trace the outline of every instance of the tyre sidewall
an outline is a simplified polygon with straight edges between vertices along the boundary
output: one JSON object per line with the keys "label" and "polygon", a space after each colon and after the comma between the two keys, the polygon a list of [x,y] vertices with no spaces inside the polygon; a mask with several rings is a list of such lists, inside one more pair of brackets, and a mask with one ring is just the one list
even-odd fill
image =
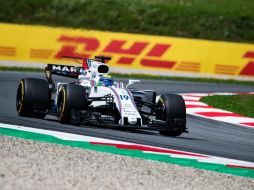
{"label": "tyre sidewall", "polygon": [[58,107],[58,118],[60,122],[65,123],[69,123],[71,110],[86,110],[87,106],[87,102],[86,91],[84,87],[77,85],[72,84],[68,84],[62,86],[59,91],[57,107]]}
{"label": "tyre sidewall", "polygon": [[[19,86],[16,99],[18,100],[19,93],[21,93],[21,96],[22,102],[19,108],[17,102],[16,105],[17,111],[20,116],[41,117],[45,117],[47,110],[49,106],[50,100],[49,86],[47,81],[42,79],[30,78],[26,78],[21,80]],[[21,90],[21,92],[18,91]]]}
{"label": "tyre sidewall", "polygon": [[159,98],[157,106],[158,105],[164,107],[164,112],[158,112],[156,118],[167,122],[170,129],[170,120],[179,119],[183,122],[182,123],[181,125],[173,126],[180,128],[175,131],[160,131],[161,134],[169,136],[178,136],[183,132],[186,130],[186,108],[185,103],[182,97],[182,96],[175,94],[165,94],[167,95],[163,95]]}

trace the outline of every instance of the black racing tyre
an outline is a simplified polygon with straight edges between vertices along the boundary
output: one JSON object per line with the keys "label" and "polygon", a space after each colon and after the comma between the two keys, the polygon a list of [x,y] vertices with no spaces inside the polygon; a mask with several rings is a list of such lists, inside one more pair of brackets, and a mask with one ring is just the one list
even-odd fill
{"label": "black racing tyre", "polygon": [[168,94],[164,95],[161,95],[161,96],[158,101],[157,106],[156,115],[156,119],[162,120],[167,122],[168,128],[170,130],[163,130],[159,131],[161,135],[168,136],[178,136],[182,134],[182,133],[186,131],[186,108],[185,103],[182,97],[182,96],[175,94]]}
{"label": "black racing tyre", "polygon": [[86,110],[87,108],[87,102],[86,89],[83,87],[78,85],[72,84],[66,84],[68,85],[63,85],[61,86],[58,94],[57,107],[57,115],[58,119],[61,123],[70,124],[74,124],[79,125],[81,121],[81,119],[76,117],[80,117],[76,115],[75,116],[75,121],[73,121],[73,112],[75,113],[78,111]]}
{"label": "black racing tyre", "polygon": [[50,100],[50,96],[49,85],[47,81],[42,79],[32,78],[25,78],[20,81],[17,92],[16,99],[16,109],[17,111],[20,116],[28,117],[43,118],[45,117],[49,106]]}

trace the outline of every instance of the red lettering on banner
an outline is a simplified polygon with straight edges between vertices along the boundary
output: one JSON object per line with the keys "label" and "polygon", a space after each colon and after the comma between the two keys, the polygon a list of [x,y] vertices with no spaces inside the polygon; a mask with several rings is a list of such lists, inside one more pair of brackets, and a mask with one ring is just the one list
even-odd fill
{"label": "red lettering on banner", "polygon": [[127,41],[116,40],[112,40],[109,45],[104,49],[104,52],[115,53],[124,54],[139,55],[144,49],[148,44],[149,43],[143,42],[135,42],[128,48],[127,49],[123,48],[123,46],[126,42]]}
{"label": "red lettering on banner", "polygon": [[[66,44],[62,46],[61,50],[55,55],[56,58],[60,58],[63,56],[70,56],[86,58],[90,57],[91,55],[92,54],[86,52],[89,52],[96,51],[100,44],[97,38],[78,37],[62,36],[57,40],[60,42],[66,43]],[[84,52],[77,52],[77,49],[81,44],[83,47]]]}
{"label": "red lettering on banner", "polygon": [[[167,60],[157,60],[144,58],[144,59],[141,60],[141,65],[151,67],[158,67],[170,69],[176,64],[176,62]],[[164,56],[162,55],[170,48],[171,44],[155,44],[153,48],[145,55],[149,56],[158,57]]]}
{"label": "red lettering on banner", "polygon": [[254,52],[248,51],[244,54],[244,58],[254,58]]}
{"label": "red lettering on banner", "polygon": [[171,61],[155,60],[147,59],[143,59],[142,58],[141,63],[143,66],[156,67],[167,68],[169,69],[173,67],[176,63],[176,62]]}
{"label": "red lettering on banner", "polygon": [[147,56],[151,56],[160,57],[166,52],[171,45],[169,44],[156,44],[147,54]]}
{"label": "red lettering on banner", "polygon": [[[55,58],[60,58],[63,56],[70,56],[77,57],[90,58],[92,53],[98,52],[97,51],[100,45],[100,41],[96,38],[90,37],[76,37],[63,35],[59,37],[58,42],[63,43],[61,49],[56,53]],[[112,40],[106,45],[101,54],[111,54],[111,56],[118,54],[125,54],[120,56],[116,61],[118,64],[122,64],[131,65],[135,61],[136,57],[142,53],[148,47],[149,43],[147,42],[134,41],[127,47],[124,45],[129,41],[125,40]],[[175,61],[167,60],[160,60],[159,58],[163,56],[169,49],[171,46],[171,44],[165,44],[159,43],[153,45],[151,49],[148,49],[146,55],[141,59],[140,64],[146,67],[151,67],[166,68],[171,69],[176,63]]]}
{"label": "red lettering on banner", "polygon": [[[104,52],[121,54],[138,55],[143,52],[143,50],[147,47],[148,43],[144,42],[134,42],[129,48],[125,49],[124,50],[123,45],[127,42],[125,41],[118,40],[114,40],[110,42],[110,43],[104,50]],[[141,65],[149,67],[153,67],[172,68],[175,64],[177,62],[171,61],[161,60],[157,60],[145,58],[141,60]],[[170,48],[171,44],[155,44],[152,48],[146,55],[147,56],[160,57]],[[135,58],[131,57],[127,57],[125,56],[120,58],[117,62],[119,64],[131,64],[134,62]]]}
{"label": "red lettering on banner", "polygon": [[[250,61],[242,70],[240,73],[240,75],[254,76],[254,61]],[[254,56],[254,52],[252,51],[247,51],[244,55],[243,57],[246,58],[252,58],[253,60]]]}
{"label": "red lettering on banner", "polygon": [[122,64],[131,64],[135,59],[134,58],[126,57],[121,57],[117,62],[117,63]]}
{"label": "red lettering on banner", "polygon": [[254,76],[254,62],[250,61],[243,69],[240,73],[240,75],[243,75]]}

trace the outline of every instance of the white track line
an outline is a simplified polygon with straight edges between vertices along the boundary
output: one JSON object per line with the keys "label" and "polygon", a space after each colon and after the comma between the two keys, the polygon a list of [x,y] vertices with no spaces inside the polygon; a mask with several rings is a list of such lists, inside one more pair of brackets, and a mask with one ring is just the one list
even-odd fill
{"label": "white track line", "polygon": [[[145,153],[161,154],[168,155],[171,157],[180,158],[192,159],[196,159],[200,162],[211,163],[217,163],[227,165],[235,165],[239,167],[249,167],[254,168],[254,163],[250,162],[231,159],[213,156],[201,154],[192,153],[193,152],[180,151],[176,150],[157,147],[131,143],[126,142],[107,139],[102,138],[98,138],[89,136],[79,135],[68,133],[61,132],[34,128],[15,125],[6,124],[0,123],[0,128],[3,128],[16,130],[35,133],[40,134],[53,136],[60,139],[65,140],[75,141],[94,142],[106,143],[117,144],[133,145],[137,145],[145,147],[149,147],[154,148],[154,151],[142,151]],[[166,153],[156,152],[156,149],[161,150],[166,150],[179,152],[182,154]],[[198,156],[193,156],[187,155],[191,153],[192,154],[196,154]]]}

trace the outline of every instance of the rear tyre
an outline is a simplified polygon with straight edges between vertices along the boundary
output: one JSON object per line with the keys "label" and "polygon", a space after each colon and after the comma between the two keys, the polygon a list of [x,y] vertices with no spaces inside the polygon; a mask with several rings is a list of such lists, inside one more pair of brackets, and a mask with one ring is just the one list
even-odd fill
{"label": "rear tyre", "polygon": [[45,117],[49,106],[50,98],[49,84],[46,80],[33,78],[25,78],[20,81],[17,92],[16,99],[16,109],[19,115],[24,117],[28,117],[43,118]]}
{"label": "rear tyre", "polygon": [[80,111],[85,110],[86,110],[87,106],[87,102],[86,91],[84,87],[78,85],[68,84],[62,86],[59,91],[57,103],[57,107],[58,113],[57,111],[58,120],[62,123],[79,125],[81,121],[81,115]]}
{"label": "rear tyre", "polygon": [[167,94],[161,96],[157,104],[156,119],[162,120],[166,122],[168,126],[168,130],[163,130],[159,131],[161,135],[168,136],[178,136],[182,134],[182,133],[186,131],[186,108],[185,103],[182,97],[182,96],[175,94]]}

